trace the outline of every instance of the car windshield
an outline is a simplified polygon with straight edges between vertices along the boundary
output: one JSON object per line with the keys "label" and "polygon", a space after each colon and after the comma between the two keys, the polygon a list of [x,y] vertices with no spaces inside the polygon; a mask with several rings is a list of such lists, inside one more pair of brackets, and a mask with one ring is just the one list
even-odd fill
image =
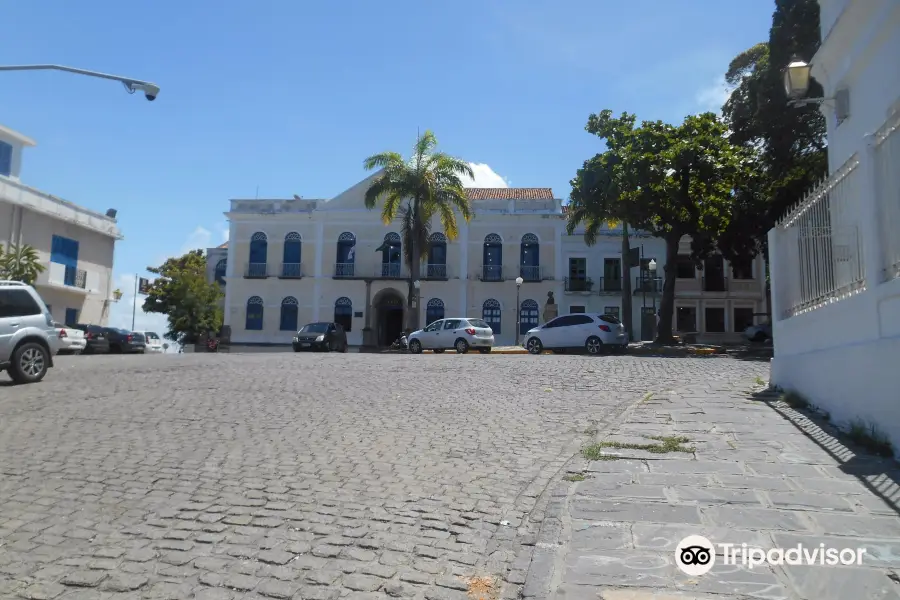
{"label": "car windshield", "polygon": [[328,323],[314,323],[305,325],[302,329],[300,329],[299,333],[326,333],[328,329],[329,325]]}
{"label": "car windshield", "polygon": [[484,328],[486,329],[491,327],[483,320],[481,319],[469,319],[468,321],[473,327],[480,328]]}

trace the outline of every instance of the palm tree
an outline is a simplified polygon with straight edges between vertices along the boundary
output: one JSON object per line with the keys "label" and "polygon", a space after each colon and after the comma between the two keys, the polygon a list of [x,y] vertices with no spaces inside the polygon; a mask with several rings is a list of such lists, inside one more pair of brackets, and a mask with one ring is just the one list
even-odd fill
{"label": "palm tree", "polygon": [[384,152],[365,158],[364,166],[367,170],[380,169],[380,174],[373,181],[365,193],[365,206],[371,210],[381,203],[383,224],[388,225],[400,216],[404,255],[410,270],[408,285],[407,306],[408,329],[415,330],[419,327],[418,306],[413,311],[414,283],[419,278],[420,266],[425,255],[432,218],[436,216],[440,219],[446,237],[451,241],[458,236],[457,210],[468,224],[472,215],[468,197],[462,182],[462,176],[473,177],[473,171],[467,162],[435,150],[437,143],[434,133],[429,130],[417,138],[411,157],[407,161],[397,152]]}
{"label": "palm tree", "polygon": [[9,244],[5,253],[0,247],[0,278],[4,278],[22,282],[32,285],[36,280],[39,274],[45,271],[45,267],[40,262],[40,258],[36,250],[27,244],[21,245]]}

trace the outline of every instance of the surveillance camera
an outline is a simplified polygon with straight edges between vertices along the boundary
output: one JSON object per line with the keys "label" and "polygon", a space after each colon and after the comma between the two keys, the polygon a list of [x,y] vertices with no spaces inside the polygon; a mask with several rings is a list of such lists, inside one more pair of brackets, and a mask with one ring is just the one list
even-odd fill
{"label": "surveillance camera", "polygon": [[159,87],[153,84],[145,84],[143,87],[146,99],[149,101],[154,101],[159,93],[160,89]]}

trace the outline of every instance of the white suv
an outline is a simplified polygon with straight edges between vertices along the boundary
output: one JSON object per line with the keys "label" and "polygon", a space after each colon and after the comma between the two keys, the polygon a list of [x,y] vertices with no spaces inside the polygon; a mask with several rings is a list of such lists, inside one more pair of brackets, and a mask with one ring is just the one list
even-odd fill
{"label": "white suv", "polygon": [[47,369],[53,366],[53,355],[57,353],[59,348],[59,341],[50,313],[42,299],[31,286],[17,281],[0,281],[0,371],[6,370],[15,383],[32,383],[40,381],[46,375]]}
{"label": "white suv", "polygon": [[558,351],[581,349],[592,355],[601,354],[606,350],[624,354],[628,343],[625,327],[615,316],[603,314],[579,313],[560,316],[538,327],[531,329],[525,334],[523,347],[533,354],[540,354],[546,349]]}

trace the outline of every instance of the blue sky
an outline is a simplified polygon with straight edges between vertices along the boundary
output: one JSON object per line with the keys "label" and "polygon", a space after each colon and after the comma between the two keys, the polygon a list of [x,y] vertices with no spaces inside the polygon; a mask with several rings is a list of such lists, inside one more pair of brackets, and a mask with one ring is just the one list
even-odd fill
{"label": "blue sky", "polygon": [[[478,184],[553,188],[558,198],[568,196],[568,182],[585,159],[602,149],[599,140],[582,130],[589,114],[606,108],[637,113],[639,119],[681,120],[686,114],[720,107],[725,95],[722,76],[732,56],[767,37],[774,4],[771,0],[645,0],[614,2],[593,0],[492,2],[466,0],[445,4],[409,0],[322,2],[288,0],[193,2],[162,0],[151,2],[37,0],[5,3],[0,59],[3,64],[58,63],[153,81],[162,87],[158,100],[150,104],[139,93],[129,97],[120,84],[62,73],[0,73],[0,123],[35,139],[39,146],[26,150],[22,179],[25,183],[101,212],[115,206],[125,238],[116,248],[116,279],[120,284],[171,254],[221,243],[227,234],[224,212],[229,198],[240,197],[331,197],[364,178],[363,158],[386,148],[407,153],[419,128],[434,130],[444,150],[478,165]],[[130,327],[130,293],[114,311],[114,325]],[[163,320],[138,313],[138,325],[162,329]]]}

